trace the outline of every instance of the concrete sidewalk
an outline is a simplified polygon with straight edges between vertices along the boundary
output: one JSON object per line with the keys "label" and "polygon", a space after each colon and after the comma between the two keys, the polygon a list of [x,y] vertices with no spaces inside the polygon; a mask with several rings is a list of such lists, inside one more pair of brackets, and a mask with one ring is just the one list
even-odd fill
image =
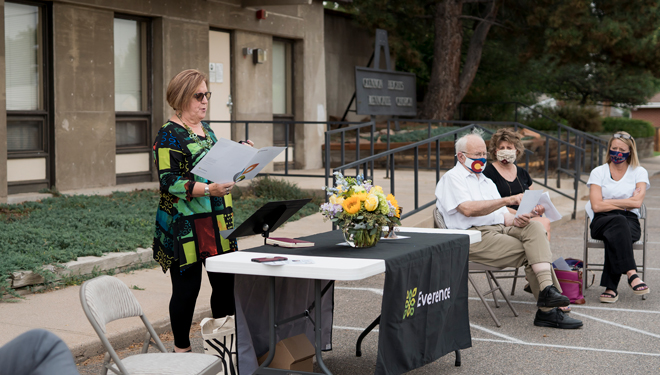
{"label": "concrete sidewalk", "polygon": [[[34,328],[45,328],[55,333],[65,341],[79,362],[103,352],[99,339],[84,315],[79,300],[79,286],[72,286],[49,292],[29,295],[12,303],[0,303],[0,346],[22,333]],[[169,273],[164,275],[159,268],[136,271],[115,276],[132,288],[146,315],[160,333],[169,329],[169,318],[168,307],[171,289]],[[139,342],[143,339],[139,318],[110,323],[107,332],[113,343],[118,348],[127,346],[134,342]],[[320,214],[315,214],[285,226],[277,231],[277,236],[298,237],[323,232],[331,229],[331,224],[324,221]],[[396,197],[405,210],[414,208],[414,197],[412,193],[412,170],[397,171]],[[420,174],[420,190],[419,203],[423,204],[434,199],[435,172]],[[205,316],[210,316],[209,300],[211,292],[208,281],[204,279],[196,308],[195,322]],[[404,226],[432,226],[431,208],[404,221]],[[123,189],[150,188],[153,184],[140,184],[110,189],[67,192],[81,194],[104,194]],[[321,179],[287,178],[297,183],[303,188],[320,189],[323,183]],[[651,175],[660,173],[660,156],[641,161]],[[247,249],[261,245],[264,238],[255,236],[239,240],[239,249]],[[553,200],[564,216],[570,217],[572,205],[565,204],[553,196]],[[384,180],[384,171],[376,173],[375,182],[382,185],[385,190],[389,190],[389,180]],[[581,200],[578,204],[578,210],[582,213],[587,200]],[[563,234],[553,232],[553,242]],[[19,197],[11,196],[9,202],[17,202]],[[30,200],[35,197],[21,196],[19,199]],[[580,220],[575,225],[583,225]]]}

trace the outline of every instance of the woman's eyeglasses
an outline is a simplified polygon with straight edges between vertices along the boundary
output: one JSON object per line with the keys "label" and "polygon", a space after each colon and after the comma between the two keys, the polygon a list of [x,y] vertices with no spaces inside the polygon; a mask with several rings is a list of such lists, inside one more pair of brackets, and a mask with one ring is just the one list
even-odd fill
{"label": "woman's eyeglasses", "polygon": [[195,93],[193,96],[194,98],[200,102],[202,102],[204,96],[208,100],[210,100],[212,92],[207,92],[203,93],[199,92],[201,93]]}
{"label": "woman's eyeglasses", "polygon": [[613,138],[622,139],[632,139],[632,136],[628,134],[616,133],[613,136]]}

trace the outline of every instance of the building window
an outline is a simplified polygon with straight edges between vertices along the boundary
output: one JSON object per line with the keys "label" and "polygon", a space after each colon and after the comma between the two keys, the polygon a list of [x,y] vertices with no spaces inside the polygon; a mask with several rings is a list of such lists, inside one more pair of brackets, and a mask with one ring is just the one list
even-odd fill
{"label": "building window", "polygon": [[117,155],[116,162],[117,183],[129,183],[151,180],[150,145],[151,112],[150,57],[150,21],[143,18],[120,15],[116,15],[114,22],[114,53],[116,140]]}
{"label": "building window", "polygon": [[[272,101],[273,105],[272,110],[275,123],[273,127],[273,140],[275,145],[284,145],[286,137],[286,125],[279,121],[294,120],[293,101],[293,42],[288,40],[274,39],[272,49],[272,93],[273,97]],[[295,144],[295,137],[294,124],[289,124],[289,144]]]}
{"label": "building window", "polygon": [[146,64],[144,57],[145,48],[142,47],[146,44],[146,22],[129,19],[114,18],[114,46],[115,80],[115,110],[118,112],[138,112],[147,110],[146,97],[143,93],[146,85],[143,81],[146,75],[143,71]]}
{"label": "building window", "polygon": [[42,150],[42,134],[41,130],[42,126],[42,122],[38,120],[34,121],[26,120],[18,122],[14,121],[7,124],[7,140],[8,152],[34,151],[38,151]]}
{"label": "building window", "polygon": [[50,187],[51,171],[49,149],[50,107],[48,99],[48,88],[47,29],[46,6],[36,2],[4,2],[6,85],[7,133],[7,173],[8,189],[10,194],[34,191]]}
{"label": "building window", "polygon": [[43,109],[43,89],[40,78],[43,74],[42,69],[42,40],[40,30],[39,14],[40,10],[38,6],[12,3],[5,3],[5,43],[6,53],[5,57],[6,65],[6,103],[8,111],[33,111]]}

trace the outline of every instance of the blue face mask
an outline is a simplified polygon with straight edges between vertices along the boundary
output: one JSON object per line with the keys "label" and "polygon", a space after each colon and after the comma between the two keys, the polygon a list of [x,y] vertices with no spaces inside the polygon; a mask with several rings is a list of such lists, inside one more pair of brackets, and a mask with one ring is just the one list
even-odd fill
{"label": "blue face mask", "polygon": [[617,151],[610,150],[609,152],[610,158],[613,163],[618,164],[622,163],[627,160],[630,154],[630,152],[624,153]]}
{"label": "blue face mask", "polygon": [[477,174],[483,173],[482,172],[486,165],[486,158],[471,159],[466,156],[465,155],[466,159],[464,165],[473,172]]}

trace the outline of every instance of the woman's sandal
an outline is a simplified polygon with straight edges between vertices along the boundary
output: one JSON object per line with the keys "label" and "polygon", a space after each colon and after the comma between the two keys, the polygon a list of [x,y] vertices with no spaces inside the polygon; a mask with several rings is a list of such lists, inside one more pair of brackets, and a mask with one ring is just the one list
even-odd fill
{"label": "woman's sandal", "polygon": [[638,278],[639,278],[638,274],[634,274],[628,278],[628,282],[634,294],[638,295],[642,295],[650,293],[650,290],[648,286],[643,282],[642,282],[638,284],[633,287],[632,285],[632,281]]}
{"label": "woman's sandal", "polygon": [[614,303],[618,301],[618,292],[616,291],[615,290],[613,295],[611,292],[603,292],[599,298],[601,303]]}

